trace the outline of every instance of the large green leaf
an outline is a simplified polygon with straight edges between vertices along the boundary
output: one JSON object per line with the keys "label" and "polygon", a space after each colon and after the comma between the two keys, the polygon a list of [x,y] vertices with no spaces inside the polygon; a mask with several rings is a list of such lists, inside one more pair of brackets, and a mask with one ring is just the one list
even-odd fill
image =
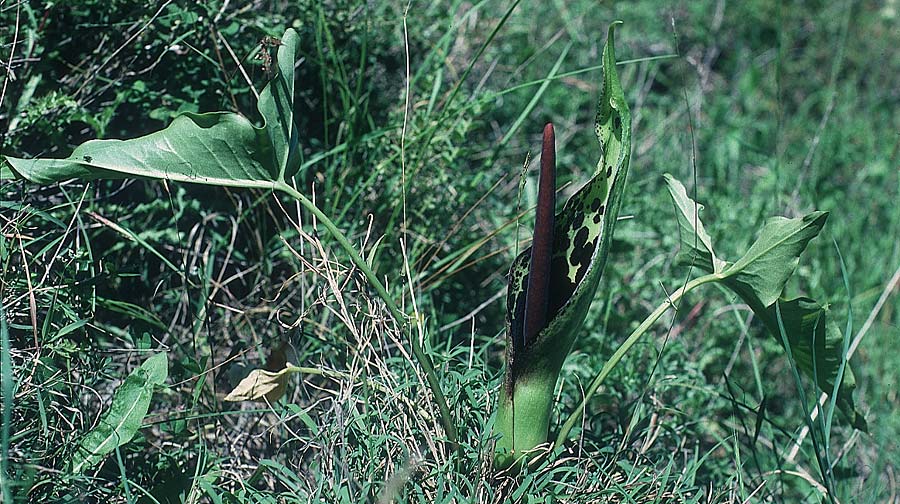
{"label": "large green leaf", "polygon": [[[801,371],[817,384],[819,389],[831,393],[834,389],[843,355],[843,334],[829,315],[829,310],[811,299],[803,297],[789,300],[780,299],[761,313],[757,313],[770,331],[781,344],[778,316],[779,311],[787,340],[794,360]],[[867,425],[864,417],[854,406],[853,396],[856,386],[855,378],[850,367],[846,365],[837,398],[837,406],[852,426],[862,431],[867,431]]]}
{"label": "large green leaf", "polygon": [[166,353],[159,353],[150,357],[139,368],[135,369],[115,391],[110,407],[97,426],[81,439],[78,448],[70,462],[71,472],[80,473],[97,464],[109,453],[130,441],[140,428],[142,422],[148,411],[154,387],[163,384],[167,377],[168,370]]}
{"label": "large green leaf", "polygon": [[[497,444],[497,465],[503,467],[547,440],[553,391],[563,362],[571,349],[593,299],[607,259],[625,187],[631,149],[631,117],[615,66],[614,30],[619,21],[610,26],[602,57],[603,76],[596,118],[596,133],[602,153],[592,178],[572,196],[555,218],[549,279],[547,315],[543,327],[527,331],[525,327],[525,307],[532,251],[530,247],[516,257],[510,269],[507,298],[507,371],[499,406],[496,430],[502,435]],[[523,334],[536,334],[535,338],[527,341]]]}
{"label": "large green leaf", "polygon": [[[114,140],[90,141],[78,147],[69,158],[63,160],[6,158],[0,171],[0,178],[5,179],[16,177],[39,183],[48,183],[74,178],[90,179],[143,177],[224,186],[278,190],[297,200],[330,232],[371,284],[398,324],[405,327],[408,321],[389,295],[379,278],[333,221],[310,200],[295,188],[290,180],[299,169],[298,135],[293,120],[294,69],[299,41],[298,33],[288,28],[279,42],[275,67],[278,71],[259,95],[258,108],[263,120],[262,126],[256,127],[246,118],[233,113],[185,114],[178,117],[164,130],[139,138],[121,141]],[[412,353],[425,372],[425,376],[440,411],[441,422],[451,443],[456,443],[456,428],[431,360],[418,340],[411,337]]]}
{"label": "large green leaf", "polygon": [[[786,300],[780,298],[787,282],[799,263],[799,258],[809,242],[818,235],[827,219],[828,212],[813,212],[803,217],[791,219],[779,217],[770,220],[762,229],[759,237],[738,261],[717,271],[703,253],[712,251],[712,243],[701,222],[693,213],[694,201],[687,196],[682,183],[666,174],[666,180],[675,205],[682,235],[681,248],[694,248],[686,254],[694,254],[699,260],[694,263],[699,269],[716,274],[716,281],[725,285],[737,294],[764,323],[770,333],[783,345],[776,316],[776,301],[781,311],[788,343],[800,371],[825,392],[832,392],[843,356],[843,337],[836,325],[827,316],[827,310],[811,299],[805,298]],[[856,385],[852,371],[848,365],[839,389],[837,405],[855,428],[865,430],[866,424],[862,414],[855,408],[852,395]],[[689,235],[695,228],[703,248],[699,250],[694,246],[694,239]],[[696,227],[688,226],[683,223],[696,223]]]}
{"label": "large green leaf", "polygon": [[758,239],[738,261],[724,270],[723,274],[727,277],[726,283],[752,292],[763,306],[771,306],[780,296],[787,281],[793,273],[799,263],[799,257],[811,239],[817,236],[827,220],[828,212],[816,211],[800,218],[789,219],[784,217],[774,217],[763,228]]}
{"label": "large green leaf", "polygon": [[684,186],[669,174],[664,174],[668,189],[677,210],[676,217],[678,221],[681,247],[675,260],[683,264],[694,264],[706,271],[720,273],[725,266],[725,262],[716,257],[712,244],[711,239],[699,218],[699,211],[703,209],[703,205],[697,204],[687,196]]}
{"label": "large green leaf", "polygon": [[[299,41],[298,33],[288,28],[279,43],[276,59],[276,73],[260,94],[257,107],[263,120],[262,126],[256,127],[244,117],[231,113],[185,114],[176,118],[166,129],[143,137],[129,140],[94,140],[77,147],[70,158],[62,160],[6,158],[0,169],[0,179],[21,178],[38,183],[48,183],[75,178],[89,179],[142,177],[223,186],[272,189],[288,194],[306,208],[330,232],[371,284],[399,325],[407,326],[407,318],[396,305],[375,273],[333,221],[310,200],[296,189],[289,179],[299,170],[298,136],[293,119],[294,68]],[[425,372],[426,379],[438,405],[442,424],[452,444],[457,440],[456,428],[431,360],[418,340],[411,339],[412,353]]]}
{"label": "large green leaf", "polygon": [[75,178],[86,179],[100,179],[141,177],[224,186],[270,188],[294,174],[298,164],[294,161],[297,141],[297,135],[292,116],[294,65],[299,38],[295,30],[287,29],[277,53],[277,73],[260,94],[258,108],[264,124],[257,128],[246,118],[235,113],[219,112],[200,114],[186,113],[177,117],[163,130],[138,138],[126,140],[92,140],[78,146],[68,159],[24,159],[5,156],[7,166],[0,170],[0,178],[20,177],[35,183],[44,184]]}

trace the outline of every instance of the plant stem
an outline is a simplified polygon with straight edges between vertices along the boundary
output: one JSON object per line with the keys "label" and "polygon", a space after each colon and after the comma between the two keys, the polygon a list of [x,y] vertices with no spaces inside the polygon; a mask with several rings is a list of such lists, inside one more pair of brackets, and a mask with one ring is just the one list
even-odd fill
{"label": "plant stem", "polygon": [[387,387],[376,380],[355,378],[351,374],[333,370],[289,365],[286,369],[291,373],[297,373],[309,375],[322,376],[334,380],[345,380],[351,382],[362,383],[377,390],[387,396],[394,396],[427,421],[431,421],[433,417],[430,413],[420,406],[414,403],[408,398],[401,395],[397,395],[395,391]]}
{"label": "plant stem", "polygon": [[630,349],[669,308],[674,307],[676,302],[685,294],[698,286],[708,283],[723,280],[723,274],[708,274],[687,282],[683,287],[677,290],[670,296],[647,317],[618,348],[606,363],[599,373],[592,381],[579,405],[562,426],[554,443],[554,450],[562,446],[571,431],[584,413],[588,402],[596,392],[605,379],[622,359]]}
{"label": "plant stem", "polygon": [[[286,183],[282,182],[275,182],[275,188],[287,194],[298,201],[320,221],[347,253],[354,264],[358,267],[379,296],[385,303],[391,315],[404,332],[408,331],[409,327],[406,316],[402,313],[391,298],[373,270],[369,266],[356,250],[343,233],[328,216],[323,213],[315,204],[301,193]],[[432,362],[422,346],[410,332],[410,343],[414,357],[425,373],[426,379],[438,405],[441,423],[451,444],[456,447],[458,439],[456,428],[452,420],[448,404],[442,390]]]}

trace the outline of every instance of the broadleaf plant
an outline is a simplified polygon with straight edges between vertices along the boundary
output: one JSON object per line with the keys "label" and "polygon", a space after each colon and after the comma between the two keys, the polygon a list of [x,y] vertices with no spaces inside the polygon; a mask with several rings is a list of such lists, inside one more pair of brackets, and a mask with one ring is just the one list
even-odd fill
{"label": "broadleaf plant", "polygon": [[268,83],[260,94],[257,108],[265,123],[257,128],[246,118],[236,113],[218,112],[200,114],[185,113],[175,118],[167,128],[141,137],[127,140],[92,140],[79,145],[67,159],[23,159],[5,156],[13,174],[37,184],[46,184],[69,179],[108,179],[141,177],[221,186],[280,189],[299,168],[292,155],[297,149],[297,135],[292,117],[293,103],[293,68],[300,37],[290,28],[285,32],[278,50],[278,73]]}
{"label": "broadleaf plant", "polygon": [[102,461],[109,453],[130,441],[140,428],[143,420],[148,412],[154,388],[164,383],[168,374],[167,353],[159,353],[150,357],[138,368],[131,372],[121,385],[115,391],[109,408],[97,425],[80,440],[78,447],[70,462],[71,473],[80,473]]}
{"label": "broadleaf plant", "polygon": [[[40,184],[48,184],[75,178],[86,180],[99,179],[144,178],[232,187],[268,189],[285,193],[303,205],[331,234],[365,276],[399,325],[408,330],[408,321],[389,295],[377,275],[332,220],[292,185],[292,178],[299,170],[299,136],[293,120],[294,72],[300,40],[296,30],[287,29],[280,40],[275,61],[276,73],[260,93],[257,107],[264,124],[257,126],[239,114],[223,112],[181,114],[165,129],[142,137],[125,140],[92,140],[78,146],[67,159],[26,159],[4,156],[5,163],[0,165],[0,180],[17,178]],[[440,419],[451,445],[456,444],[457,432],[431,360],[416,337],[409,337],[412,353],[423,370],[440,412]]]}
{"label": "broadleaf plant", "polygon": [[631,140],[630,114],[615,67],[614,33],[617,22],[610,26],[602,57],[602,81],[595,132],[600,144],[601,156],[592,178],[568,200],[561,212],[553,218],[555,157],[552,125],[545,127],[542,150],[538,210],[532,246],[517,256],[510,269],[507,298],[506,374],[500,393],[495,431],[499,436],[495,448],[495,465],[501,469],[525,461],[548,439],[553,393],[563,362],[571,349],[593,299],[607,259],[624,191],[630,156]]}
{"label": "broadleaf plant", "polygon": [[[785,299],[781,297],[785,286],[798,264],[800,256],[809,242],[819,234],[828,217],[828,212],[817,211],[799,218],[774,217],[764,225],[758,238],[741,258],[733,264],[725,265],[720,271],[714,271],[706,260],[693,263],[699,269],[716,275],[716,280],[727,286],[741,298],[762,321],[772,336],[783,345],[776,313],[777,302],[790,349],[800,370],[821,389],[828,392],[833,390],[842,360],[843,335],[828,315],[828,309],[808,298]],[[855,388],[855,378],[848,365],[839,388],[837,405],[855,428],[866,431],[866,423],[863,416],[853,405],[852,393]],[[678,212],[679,223],[686,220],[693,214],[684,210],[699,206],[688,197],[682,184],[667,173],[665,179]],[[681,226],[681,250],[694,249],[689,254],[698,255],[690,230]],[[706,234],[700,221],[696,218],[698,237]],[[711,241],[707,235],[704,247],[712,253]]]}
{"label": "broadleaf plant", "polygon": [[832,391],[844,364],[843,376],[839,384],[836,403],[854,428],[866,431],[865,417],[855,408],[852,397],[855,381],[842,349],[843,338],[833,321],[826,319],[827,310],[811,299],[805,298],[786,300],[781,298],[786,283],[794,271],[807,244],[818,235],[827,218],[827,212],[813,212],[803,217],[791,219],[780,217],[770,220],[763,228],[758,239],[738,261],[732,264],[717,258],[711,240],[697,214],[701,206],[688,197],[682,184],[667,173],[665,178],[676,209],[681,247],[678,258],[709,274],[692,279],[670,294],[622,343],[591,382],[580,404],[559,429],[554,448],[562,446],[584,413],[588,403],[615,367],[636,343],[669,309],[674,308],[685,294],[702,285],[716,282],[726,286],[742,298],[783,346],[789,345],[788,354],[802,372],[824,391]]}

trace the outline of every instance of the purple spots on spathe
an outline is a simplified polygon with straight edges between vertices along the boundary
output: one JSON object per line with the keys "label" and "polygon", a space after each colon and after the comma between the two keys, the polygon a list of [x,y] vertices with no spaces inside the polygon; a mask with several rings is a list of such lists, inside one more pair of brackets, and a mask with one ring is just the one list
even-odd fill
{"label": "purple spots on spathe", "polygon": [[574,241],[575,250],[576,256],[580,250],[584,248],[587,240],[589,231],[586,227],[580,227],[575,237],[575,243]]}
{"label": "purple spots on spathe", "polygon": [[574,291],[576,284],[569,281],[569,264],[567,259],[564,255],[555,255],[551,263],[551,276],[549,290],[550,294],[548,312],[551,319],[557,314],[562,307],[571,297]]}
{"label": "purple spots on spathe", "polygon": [[605,205],[600,205],[599,207],[594,214],[593,219],[594,224],[598,224],[600,223],[605,212]]}
{"label": "purple spots on spathe", "polygon": [[578,229],[583,227],[584,225],[584,215],[582,212],[578,212],[577,211],[576,216],[571,225],[570,229]]}

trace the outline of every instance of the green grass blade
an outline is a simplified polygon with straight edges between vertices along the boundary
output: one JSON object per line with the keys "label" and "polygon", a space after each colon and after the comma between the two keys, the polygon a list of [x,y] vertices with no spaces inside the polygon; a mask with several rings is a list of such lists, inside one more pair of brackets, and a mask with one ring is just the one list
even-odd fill
{"label": "green grass blade", "polygon": [[833,419],[833,415],[836,409],[837,403],[841,392],[839,388],[842,384],[846,373],[849,368],[849,352],[850,340],[853,329],[853,324],[852,301],[853,297],[843,256],[836,241],[833,241],[835,248],[838,255],[842,280],[847,294],[848,303],[847,310],[847,323],[843,335],[840,358],[840,362],[830,394],[830,402],[826,411],[827,417],[824,428],[826,439],[826,446],[828,445]]}
{"label": "green grass blade", "polygon": [[[815,427],[810,419],[808,403],[801,379],[798,370],[798,366],[793,354],[788,338],[788,332],[785,327],[785,321],[782,316],[781,305],[779,301],[774,304],[774,312],[777,325],[777,333],[780,337],[787,356],[790,363],[791,370],[799,396],[804,415],[804,420],[811,433],[811,437],[814,447],[814,454],[826,487],[828,491],[827,494],[832,503],[834,501],[833,488],[831,480],[826,471],[826,465],[822,459],[822,453],[818,438],[815,431]],[[813,329],[814,332],[818,327],[819,318],[817,316],[815,322]]]}
{"label": "green grass blade", "polygon": [[12,403],[14,388],[12,370],[10,337],[3,303],[0,299],[0,397],[2,397],[2,416],[0,416],[0,462],[0,496],[3,502],[12,502],[10,489],[12,481],[9,471],[10,428],[12,420]]}

